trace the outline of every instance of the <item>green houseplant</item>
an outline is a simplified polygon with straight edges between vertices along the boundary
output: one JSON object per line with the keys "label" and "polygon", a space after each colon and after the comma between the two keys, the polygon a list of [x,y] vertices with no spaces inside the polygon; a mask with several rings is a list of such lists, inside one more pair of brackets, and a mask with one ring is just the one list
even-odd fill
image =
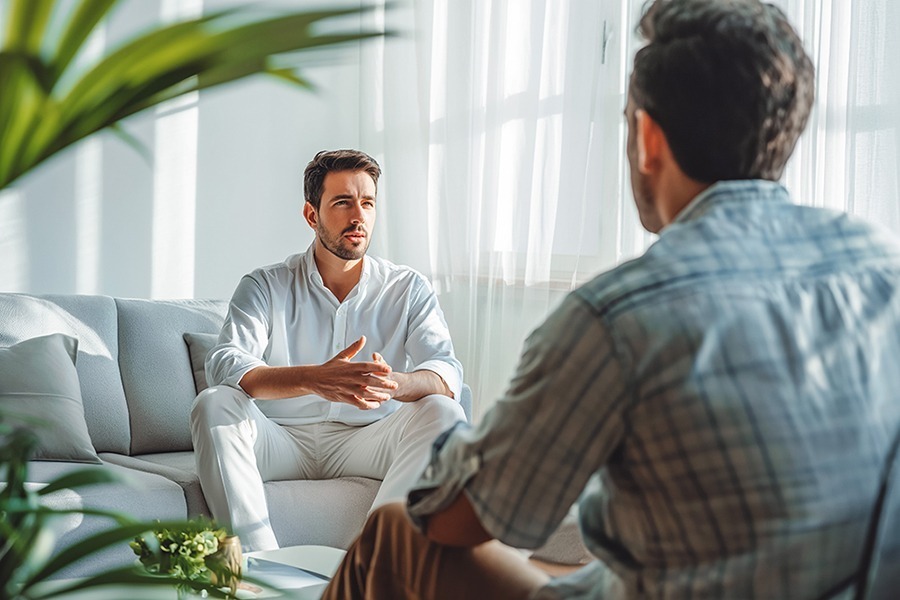
{"label": "green houseplant", "polygon": [[[357,17],[373,7],[365,7],[299,12],[261,19],[243,10],[225,10],[155,28],[118,47],[84,70],[75,61],[91,34],[121,1],[117,0],[6,0],[6,14],[1,17],[3,41],[0,57],[0,190],[61,150],[104,128],[116,128],[122,119],[183,94],[223,84],[262,72],[308,88],[310,84],[292,69],[273,64],[274,55],[382,36],[385,32],[360,30]],[[50,34],[50,25],[63,20],[63,25]]]}
{"label": "green houseplant", "polygon": [[[385,32],[361,30],[358,17],[373,7],[295,12],[262,18],[242,9],[228,10],[159,26],[124,43],[85,68],[77,58],[93,32],[119,4],[119,0],[0,0],[0,191],[54,155],[94,133],[110,128],[129,140],[119,126],[122,119],[182,95],[262,73],[284,79],[307,89],[311,85],[292,68],[280,67],[273,62],[275,55],[383,36]],[[177,585],[207,592],[214,597],[230,597],[235,590],[222,590],[207,579],[186,579],[163,573],[154,574],[137,565],[129,565],[64,585],[47,585],[47,580],[83,557],[137,539],[143,565],[165,560],[154,531],[193,531],[199,524],[188,521],[141,523],[123,514],[87,508],[56,510],[43,505],[45,497],[57,491],[122,481],[104,469],[83,469],[66,474],[36,491],[27,485],[28,460],[36,442],[31,430],[36,424],[13,424],[0,412],[0,483],[0,539],[0,600],[49,598],[71,591],[109,584]],[[54,553],[55,537],[51,523],[60,516],[73,513],[110,520],[110,528]]]}
{"label": "green houseplant", "polygon": [[[70,592],[110,584],[132,584],[174,586],[182,589],[203,590],[215,597],[232,597],[235,590],[220,590],[215,579],[194,577],[180,572],[153,572],[136,565],[123,566],[80,580],[48,586],[47,580],[84,557],[110,547],[127,543],[137,537],[142,549],[142,562],[146,564],[161,563],[167,559],[154,532],[160,530],[191,533],[208,529],[209,523],[192,521],[142,522],[116,512],[86,508],[56,509],[44,506],[43,498],[62,489],[80,489],[88,486],[123,482],[121,478],[110,471],[102,469],[85,469],[71,472],[52,481],[37,491],[26,485],[28,462],[36,445],[33,429],[40,424],[15,422],[0,414],[0,479],[6,483],[0,493],[0,600],[34,600],[50,598]],[[54,520],[72,514],[110,519],[111,525],[107,529],[77,542],[54,555],[56,535],[52,526]],[[228,581],[227,574],[220,571],[219,581]]]}

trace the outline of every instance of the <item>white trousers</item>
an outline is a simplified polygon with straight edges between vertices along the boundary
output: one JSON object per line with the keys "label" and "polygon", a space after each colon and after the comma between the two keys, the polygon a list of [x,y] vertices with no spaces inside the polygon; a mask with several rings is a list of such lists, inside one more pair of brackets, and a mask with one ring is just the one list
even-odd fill
{"label": "white trousers", "polygon": [[389,502],[403,499],[424,469],[430,457],[432,443],[440,433],[466,416],[458,402],[444,395],[431,395],[411,403],[405,403],[391,415],[366,426],[353,426],[332,422],[293,426],[278,425],[267,418],[246,394],[229,386],[214,386],[197,395],[192,408],[191,425],[198,474],[205,498],[215,519],[239,535],[245,550],[267,550],[279,547],[270,523],[264,488],[265,480],[323,479],[347,476],[360,476],[384,480],[369,511]]}

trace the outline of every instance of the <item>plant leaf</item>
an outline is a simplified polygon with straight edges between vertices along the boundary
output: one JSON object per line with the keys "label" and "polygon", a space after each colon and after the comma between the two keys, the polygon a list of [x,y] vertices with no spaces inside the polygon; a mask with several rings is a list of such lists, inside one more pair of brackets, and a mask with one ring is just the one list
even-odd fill
{"label": "plant leaf", "polygon": [[53,85],[59,80],[71,62],[81,49],[88,38],[98,24],[116,4],[118,0],[82,0],[71,16],[56,48],[51,63],[53,75],[52,79]]}
{"label": "plant leaf", "polygon": [[57,554],[39,571],[31,577],[23,586],[23,592],[36,583],[46,579],[63,568],[77,562],[83,558],[115,544],[130,540],[139,535],[157,528],[176,528],[188,526],[188,522],[181,520],[176,521],[166,521],[149,523],[145,522],[138,522],[109,529],[83,539],[69,546]]}
{"label": "plant leaf", "polygon": [[[102,509],[85,508],[59,509],[42,506],[36,506],[25,501],[9,501],[3,505],[2,510],[9,515],[15,516],[18,515],[47,517],[51,518],[55,516],[68,515],[96,516],[101,517],[108,518],[122,525],[127,525],[137,522],[134,518],[119,512]],[[18,529],[22,529],[25,527],[19,526]]]}
{"label": "plant leaf", "polygon": [[54,5],[54,0],[10,0],[9,21],[7,26],[5,48],[21,50],[34,55],[38,54],[45,29]]}
{"label": "plant leaf", "polygon": [[[73,80],[65,72],[90,33],[115,4],[114,0],[83,0],[74,10],[50,65],[33,64],[12,55],[0,59],[0,155],[0,190],[60,150],[137,112],[186,93],[227,83],[257,73],[266,73],[308,88],[310,82],[286,69],[271,68],[268,57],[276,54],[326,46],[386,35],[379,31],[360,31],[359,22],[353,17],[380,7],[368,6],[303,12],[247,23],[246,12],[230,10],[213,13],[201,18],[160,27],[117,48],[64,89],[56,83]],[[329,27],[332,33],[319,33],[312,27],[325,19],[352,18],[346,26]],[[38,12],[33,17],[18,16],[19,21],[32,23],[43,33]],[[13,0],[18,11],[37,10],[26,6],[29,0]]]}
{"label": "plant leaf", "polygon": [[105,469],[82,469],[64,475],[50,482],[43,488],[36,493],[40,496],[45,496],[62,489],[76,489],[85,486],[112,483],[118,483],[133,484],[134,480],[121,473]]}
{"label": "plant leaf", "polygon": [[195,590],[206,590],[209,595],[216,598],[229,598],[227,594],[209,584],[193,581],[189,581],[166,575],[149,574],[140,567],[128,566],[107,571],[94,576],[79,580],[69,585],[45,591],[36,589],[36,594],[27,596],[32,600],[41,600],[68,595],[76,591],[107,585],[115,584],[174,587],[178,585],[185,585]]}
{"label": "plant leaf", "polygon": [[141,141],[122,127],[120,123],[117,122],[110,126],[111,131],[122,141],[138,154],[148,165],[152,167],[154,160],[151,150]]}
{"label": "plant leaf", "polygon": [[315,86],[309,80],[302,77],[291,68],[268,68],[265,72],[271,76],[285,80],[298,86],[311,91],[315,91]]}

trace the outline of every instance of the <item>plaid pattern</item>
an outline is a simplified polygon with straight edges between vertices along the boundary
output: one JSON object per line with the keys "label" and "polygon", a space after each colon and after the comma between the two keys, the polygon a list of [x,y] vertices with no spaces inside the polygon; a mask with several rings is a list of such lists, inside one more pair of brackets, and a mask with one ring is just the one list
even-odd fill
{"label": "plaid pattern", "polygon": [[643,256],[601,275],[575,292],[528,338],[519,368],[507,392],[477,429],[458,428],[446,437],[410,502],[413,519],[441,508],[463,485],[486,529],[502,541],[518,547],[536,547],[546,540],[579,496],[582,531],[589,549],[602,560],[548,586],[540,597],[617,598],[803,598],[817,595],[854,570],[887,447],[900,419],[900,371],[895,364],[900,352],[900,247],[888,234],[840,213],[793,205],[781,185],[762,181],[720,182],[693,200]]}

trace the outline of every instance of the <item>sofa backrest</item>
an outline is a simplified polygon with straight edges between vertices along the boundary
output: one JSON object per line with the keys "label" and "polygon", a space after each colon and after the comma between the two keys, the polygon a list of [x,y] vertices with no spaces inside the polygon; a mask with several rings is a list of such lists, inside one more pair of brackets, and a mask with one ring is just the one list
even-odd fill
{"label": "sofa backrest", "polygon": [[187,346],[183,339],[183,333],[219,333],[227,307],[227,302],[198,300],[155,301],[117,298],[119,363],[131,427],[130,455],[172,451],[188,451],[192,449],[189,419],[191,405],[196,395],[195,386]]}
{"label": "sofa backrest", "polygon": [[98,452],[114,452],[127,454],[132,443],[127,406],[118,364],[119,348],[118,343],[116,305],[112,298],[103,296],[82,296],[68,295],[39,297],[21,294],[0,293],[0,346],[9,346],[27,339],[53,333],[62,333],[76,337],[79,341],[76,365],[84,405],[85,417],[92,443]]}
{"label": "sofa backrest", "polygon": [[155,301],[86,295],[33,295],[0,293],[0,347],[8,346],[30,338],[55,333],[71,335],[79,340],[76,362],[88,431],[96,451],[131,455],[192,449],[189,420],[190,407],[196,394],[188,350],[183,338],[184,333],[219,333],[228,302],[196,300]]}

